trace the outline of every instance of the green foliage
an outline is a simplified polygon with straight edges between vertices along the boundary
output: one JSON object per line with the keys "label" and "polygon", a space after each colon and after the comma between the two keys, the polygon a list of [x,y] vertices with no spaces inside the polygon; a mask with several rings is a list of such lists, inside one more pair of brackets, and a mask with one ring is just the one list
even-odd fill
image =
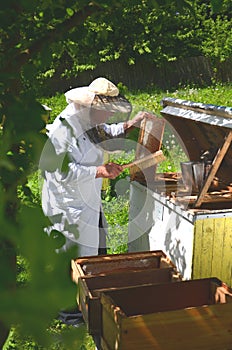
{"label": "green foliage", "polygon": [[[53,350],[64,350],[68,349],[91,350],[95,349],[95,346],[92,337],[87,333],[86,326],[82,325],[77,328],[75,328],[66,325],[56,319],[52,319],[49,324],[48,319],[46,321],[47,326],[46,331],[47,337],[49,334],[49,340],[44,346],[44,340],[39,344],[37,335],[34,337],[18,323],[12,326],[8,339],[3,348],[3,350],[23,349],[40,350],[46,349]],[[29,265],[24,256],[17,256],[17,283],[20,288],[28,288],[31,282],[31,270]]]}
{"label": "green foliage", "polygon": [[9,337],[6,343],[3,348],[3,350],[17,350],[21,349],[34,350],[65,350],[69,349],[82,350],[94,350],[95,346],[92,337],[88,335],[84,326],[81,326],[77,328],[72,328],[61,323],[55,320],[49,326],[47,330],[52,340],[50,344],[45,347],[37,342],[33,337],[25,335],[22,329],[18,326],[12,327]]}
{"label": "green foliage", "polygon": [[201,4],[198,8],[197,19],[198,17],[197,25],[195,28],[197,37],[198,37],[201,43],[201,51],[204,56],[210,57],[213,63],[215,68],[217,68],[216,63],[225,61],[231,59],[232,49],[232,44],[231,29],[232,25],[231,12],[231,2],[227,1],[223,1],[223,5],[219,11],[216,2],[214,2],[214,10],[218,10],[211,14],[209,3],[208,6],[206,1]]}
{"label": "green foliage", "polygon": [[[28,263],[30,274],[30,278],[26,286],[15,291],[8,292],[6,296],[2,290],[1,296],[3,303],[1,307],[1,317],[8,323],[20,324],[25,334],[31,334],[43,344],[48,341],[42,331],[46,331],[47,324],[58,312],[62,308],[69,307],[69,300],[75,300],[75,289],[71,282],[69,274],[69,263],[71,256],[67,255],[62,257],[57,255],[54,250],[54,242],[44,232],[41,236],[41,222],[45,225],[46,221],[40,209],[26,207],[22,207],[18,216],[20,224],[18,234],[19,250]],[[40,225],[34,225],[39,221]],[[13,292],[14,297],[10,297]],[[32,323],[35,327],[30,327]]]}
{"label": "green foliage", "polygon": [[27,181],[26,185],[19,185],[17,190],[18,192],[18,197],[21,201],[23,203],[28,206],[33,206],[40,205],[41,203],[41,194],[42,182],[42,178],[40,174],[40,171],[36,170],[37,171],[32,171],[27,177]]}
{"label": "green foliage", "polygon": [[231,20],[225,17],[217,17],[216,20],[211,19],[204,21],[204,27],[208,34],[204,39],[203,43],[202,41],[203,51],[202,49],[204,55],[212,58],[219,61],[225,61],[231,57],[232,49],[232,37],[227,34],[231,32]]}
{"label": "green foliage", "polygon": [[48,98],[40,98],[40,102],[45,105],[46,105],[50,108],[51,108],[50,116],[48,122],[48,123],[52,123],[56,116],[60,114],[63,109],[67,106],[67,103],[64,94],[56,93],[55,95]]}
{"label": "green foliage", "polygon": [[216,83],[212,85],[204,88],[192,87],[188,86],[184,88],[183,87],[173,92],[166,91],[166,96],[168,96],[197,102],[201,102],[207,104],[214,104],[220,106],[227,106],[231,107],[231,91],[232,87],[231,83],[225,84],[220,83]]}
{"label": "green foliage", "polygon": [[180,162],[185,161],[187,160],[187,156],[184,153],[178,141],[173,133],[174,132],[167,127],[163,138],[162,146],[161,148],[166,158],[163,162],[159,164],[157,168],[157,172],[163,173],[164,172],[180,172]]}
{"label": "green foliage", "polygon": [[[70,78],[75,77],[78,85],[78,77],[82,71],[94,69],[101,62],[121,60],[122,64],[131,64],[149,61],[158,64],[182,57],[189,57],[203,54],[223,60],[228,59],[231,55],[231,34],[229,29],[231,25],[231,5],[229,0],[194,1],[182,0],[170,0],[162,1],[158,0],[136,1],[109,1],[105,0],[100,3],[88,3],[83,1],[74,2],[61,0],[57,2],[38,1],[20,0],[16,5],[13,1],[0,6],[1,25],[1,55],[2,79],[7,81],[6,85],[19,91],[29,91],[33,85],[33,91],[43,91],[48,88],[50,79]],[[57,86],[56,90],[64,90],[63,86]],[[2,84],[0,88],[3,94],[5,89]],[[5,78],[9,75],[10,79]]]}
{"label": "green foliage", "polygon": [[28,262],[25,259],[25,258],[20,255],[18,255],[17,258],[17,283],[20,287],[24,286],[29,282],[30,278],[30,270]]}
{"label": "green foliage", "polygon": [[111,254],[126,252],[127,250],[127,243],[128,223],[129,201],[129,196],[127,192],[127,195],[115,197],[112,198],[111,201],[103,201],[103,207],[104,211],[108,224],[108,230],[107,245],[108,249],[106,253]]}
{"label": "green foliage", "polygon": [[[106,199],[109,198],[124,194],[125,193],[129,190],[129,181],[126,179],[129,175],[129,169],[125,169],[116,179],[110,180],[110,185],[108,190]],[[136,144],[132,143],[131,147],[127,152],[123,151],[116,153],[110,155],[110,161],[113,162],[117,163],[121,165],[129,163],[133,161],[135,157],[135,148]]]}

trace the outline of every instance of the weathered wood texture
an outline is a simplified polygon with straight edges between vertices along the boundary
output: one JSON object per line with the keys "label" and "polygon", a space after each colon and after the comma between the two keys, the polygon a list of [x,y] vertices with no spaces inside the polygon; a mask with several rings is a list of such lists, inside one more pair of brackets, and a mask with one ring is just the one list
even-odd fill
{"label": "weathered wood texture", "polygon": [[89,333],[95,335],[100,335],[102,328],[102,311],[100,299],[100,295],[104,292],[110,290],[125,288],[138,285],[162,283],[175,281],[175,276],[173,276],[173,268],[166,268],[160,269],[156,269],[130,272],[126,272],[110,275],[108,274],[104,276],[97,276],[90,278],[80,278],[78,283],[79,289],[79,293],[78,304],[83,314],[83,317],[86,323]]}
{"label": "weathered wood texture", "polygon": [[[218,288],[222,289],[216,279],[199,280],[178,282],[170,284],[162,284],[156,285],[135,287],[125,290],[118,290],[106,292],[101,295],[101,300],[103,307],[103,318],[102,349],[105,350],[155,349],[160,350],[172,350],[189,349],[193,350],[202,349],[210,349],[214,350],[225,349],[231,349],[232,339],[232,323],[231,319],[232,303],[216,304],[216,297]],[[227,297],[226,301],[229,302],[231,297]]]}
{"label": "weathered wood texture", "polygon": [[195,221],[194,234],[194,241],[193,264],[193,278],[202,278],[216,276],[225,282],[229,285],[232,285],[232,261],[231,257],[232,249],[231,245],[232,239],[232,217],[223,216],[216,218],[206,218]]}
{"label": "weathered wood texture", "polygon": [[158,163],[163,161],[165,160],[165,156],[164,156],[162,151],[160,150],[158,151],[147,155],[142,158],[135,160],[132,162],[127,164],[123,164],[122,167],[123,169],[130,168],[130,170],[134,169],[135,168],[140,170],[138,171],[143,171],[144,169],[151,168],[151,166],[154,170],[154,168]]}
{"label": "weathered wood texture", "polygon": [[[171,124],[187,156],[190,161],[200,161],[201,156],[203,151],[209,151],[211,161],[214,161],[214,167],[212,170],[212,175],[216,175],[221,182],[228,186],[231,182],[232,152],[231,137],[230,133],[232,128],[232,107],[226,107],[200,103],[171,98],[166,98],[162,100],[164,109],[161,112],[167,122]],[[205,183],[208,187],[209,183]]]}
{"label": "weathered wood texture", "polygon": [[143,56],[141,56],[141,60],[137,56],[136,63],[132,65],[128,64],[125,60],[119,59],[109,62],[100,63],[94,70],[91,67],[88,71],[78,72],[73,78],[61,80],[59,74],[55,76],[46,83],[49,88],[49,94],[52,90],[56,94],[58,86],[62,87],[62,91],[70,89],[70,86],[74,87],[79,86],[85,86],[98,76],[103,76],[117,83],[120,82],[124,85],[133,90],[147,88],[151,86],[156,86],[165,90],[169,90],[176,87],[178,90],[181,84],[192,84],[199,86],[212,83],[212,79],[226,82],[226,83],[232,80],[232,64],[231,59],[224,62],[217,62],[215,72],[215,62],[212,64],[211,60],[207,57],[200,56],[198,57],[193,57],[179,58],[175,61],[165,62],[161,64],[157,67],[155,63],[149,62],[144,62]]}
{"label": "weathered wood texture", "polygon": [[90,276],[109,273],[111,274],[120,272],[140,270],[150,268],[155,268],[163,266],[170,266],[172,263],[170,259],[160,250],[156,250],[154,251],[150,251],[130,253],[117,254],[109,255],[93,256],[81,258],[76,259],[71,262],[73,272],[73,276],[74,280],[78,282],[78,277],[81,276],[85,277]]}
{"label": "weathered wood texture", "polygon": [[[162,143],[163,136],[165,124],[165,119],[152,115],[149,117],[147,117],[142,120],[140,127],[136,151],[135,159],[138,160],[148,156],[160,150]],[[156,170],[156,166],[157,165],[153,164],[145,169],[138,166],[134,166],[130,171],[130,177],[131,181],[138,181],[144,183],[150,182],[150,180],[154,182]]]}
{"label": "weathered wood texture", "polygon": [[195,207],[200,207],[209,188],[218,170],[225,155],[231,144],[232,140],[232,131],[230,131],[226,137],[224,143],[220,149],[219,149],[217,154],[214,159],[212,166],[204,184],[199,194],[195,204]]}
{"label": "weathered wood texture", "polygon": [[95,335],[100,335],[102,327],[100,296],[102,292],[109,290],[125,288],[130,286],[134,286],[154,283],[172,282],[178,280],[182,280],[174,265],[161,251],[154,251],[152,252],[147,252],[112,255],[108,255],[100,257],[95,256],[87,258],[82,258],[72,261],[73,279],[78,286],[77,302],[83,314],[89,333]]}

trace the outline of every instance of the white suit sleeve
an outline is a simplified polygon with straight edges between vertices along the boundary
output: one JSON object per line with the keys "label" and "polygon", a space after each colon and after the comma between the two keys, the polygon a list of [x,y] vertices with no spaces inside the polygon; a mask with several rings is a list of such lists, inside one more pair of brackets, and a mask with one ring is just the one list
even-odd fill
{"label": "white suit sleeve", "polygon": [[107,134],[111,135],[112,137],[116,137],[122,135],[124,136],[125,133],[124,128],[124,123],[122,122],[123,123],[114,124],[108,125],[110,124],[103,124],[103,128]]}
{"label": "white suit sleeve", "polygon": [[[65,126],[61,125],[50,135],[50,140],[54,146],[55,152],[54,157],[56,157],[57,166],[56,167],[56,175],[57,180],[64,182],[70,182],[78,180],[81,181],[88,181],[89,178],[95,178],[97,170],[97,167],[94,165],[86,166],[80,164],[82,157],[82,155],[78,147],[78,140],[74,138],[72,134],[70,129]],[[75,157],[71,156],[75,153]]]}
{"label": "white suit sleeve", "polygon": [[86,166],[78,164],[74,162],[69,162],[68,167],[68,172],[63,172],[62,175],[62,182],[68,182],[70,183],[77,180],[81,182],[87,182],[91,179],[96,178],[97,168],[96,166]]}

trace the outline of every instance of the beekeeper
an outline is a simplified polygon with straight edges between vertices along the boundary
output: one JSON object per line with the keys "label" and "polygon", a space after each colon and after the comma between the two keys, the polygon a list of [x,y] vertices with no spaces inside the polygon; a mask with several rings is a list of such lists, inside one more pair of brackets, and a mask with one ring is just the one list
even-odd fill
{"label": "beekeeper", "polygon": [[[48,235],[55,231],[61,232],[65,239],[63,246],[59,248],[56,252],[66,252],[71,248],[76,247],[76,256],[96,255],[106,252],[106,241],[105,236],[106,224],[101,203],[102,178],[116,178],[122,170],[121,165],[113,163],[103,164],[104,147],[112,147],[111,140],[115,138],[119,140],[132,128],[140,123],[144,116],[145,112],[140,112],[130,121],[129,117],[132,109],[130,102],[124,97],[120,95],[117,87],[111,82],[104,78],[97,78],[88,86],[74,88],[64,94],[68,105],[55,120],[53,124],[47,125],[48,139],[41,156],[40,166],[44,171],[44,180],[42,192],[42,207],[45,215],[49,217],[51,224],[47,229]],[[117,122],[118,115],[122,118],[122,122]]]}

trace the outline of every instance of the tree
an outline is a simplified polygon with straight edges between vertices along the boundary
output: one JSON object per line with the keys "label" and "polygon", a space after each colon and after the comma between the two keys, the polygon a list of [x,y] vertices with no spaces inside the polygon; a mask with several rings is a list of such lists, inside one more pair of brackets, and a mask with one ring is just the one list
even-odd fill
{"label": "tree", "polygon": [[[45,1],[10,1],[1,3],[0,8],[1,26],[1,82],[1,133],[0,140],[1,144],[0,173],[0,208],[1,222],[0,245],[0,270],[1,279],[0,292],[1,298],[0,317],[1,321],[0,340],[3,345],[11,324],[20,323],[31,332],[41,337],[41,330],[46,328],[48,321],[59,305],[63,304],[66,298],[71,298],[70,291],[66,292],[69,276],[62,278],[61,272],[64,268],[68,269],[66,259],[59,259],[52,253],[54,250],[53,243],[44,235],[43,230],[47,223],[40,208],[23,207],[20,203],[17,194],[18,186],[21,185],[26,195],[30,195],[30,190],[27,184],[27,176],[36,166],[45,141],[43,133],[45,112],[42,106],[38,103],[35,88],[36,84],[30,84],[38,73],[49,66],[52,60],[58,38],[65,40],[66,33],[73,28],[83,23],[88,16],[101,10],[99,6],[76,4],[75,12],[70,10],[67,2],[61,1],[52,3]],[[20,252],[28,261],[30,266],[31,278],[29,286],[22,291],[15,287],[16,263],[16,255]]]}

